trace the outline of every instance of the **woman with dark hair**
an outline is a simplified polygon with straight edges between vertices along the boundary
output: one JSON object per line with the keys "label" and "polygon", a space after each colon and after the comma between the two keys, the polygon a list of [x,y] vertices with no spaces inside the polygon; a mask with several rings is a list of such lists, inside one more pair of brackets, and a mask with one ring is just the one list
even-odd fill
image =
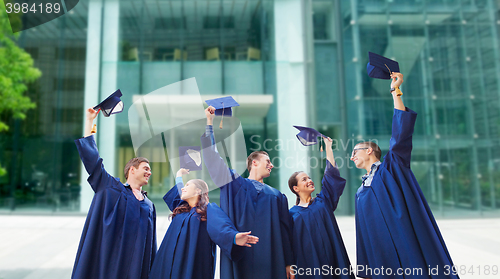
{"label": "woman with dark hair", "polygon": [[250,247],[258,241],[258,237],[250,236],[250,232],[238,233],[232,224],[227,222],[228,218],[217,205],[209,203],[208,192],[208,185],[202,179],[191,179],[183,186],[182,175],[188,174],[189,170],[180,168],[176,176],[176,185],[164,196],[164,200],[172,212],[170,216],[172,220],[154,261],[149,278],[173,278],[178,279],[213,278],[215,269],[215,244],[210,238],[207,231],[207,215],[214,216],[208,218],[213,222],[212,226],[218,226],[221,232],[232,235],[235,245]]}
{"label": "woman with dark hair", "polygon": [[352,272],[350,263],[334,214],[340,197],[344,189],[346,181],[341,177],[334,160],[331,138],[324,138],[327,157],[326,166],[322,183],[322,189],[315,199],[311,195],[315,188],[313,181],[305,172],[299,171],[292,174],[288,182],[290,190],[297,196],[296,204],[289,211],[293,221],[293,234],[294,264],[291,272],[298,278],[355,278]]}

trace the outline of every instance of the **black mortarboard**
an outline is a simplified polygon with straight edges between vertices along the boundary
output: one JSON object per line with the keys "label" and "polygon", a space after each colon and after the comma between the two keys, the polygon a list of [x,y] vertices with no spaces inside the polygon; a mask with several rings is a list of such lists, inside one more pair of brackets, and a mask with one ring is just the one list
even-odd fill
{"label": "black mortarboard", "polygon": [[[299,126],[292,126],[296,128],[300,131],[297,135],[296,135],[298,139],[304,146],[308,146],[317,144],[318,142],[318,137],[323,138],[323,137],[327,137],[316,130],[312,128],[305,127]],[[321,147],[321,151],[323,151],[322,146]]]}
{"label": "black mortarboard", "polygon": [[119,89],[116,91],[99,104],[93,108],[94,110],[98,109],[102,110],[104,117],[108,117],[112,114],[114,114],[119,113],[123,111],[124,105],[120,98],[122,95],[121,91]]}
{"label": "black mortarboard", "polygon": [[392,60],[380,55],[370,52],[369,53],[369,61],[367,65],[367,71],[369,76],[373,78],[384,79],[390,79],[391,72],[400,72],[399,66],[398,62]]}
{"label": "black mortarboard", "polygon": [[182,146],[180,147],[179,148],[179,153],[180,167],[183,168],[190,170],[188,171],[193,171],[202,170],[201,146]]}
{"label": "black mortarboard", "polygon": [[[226,116],[231,117],[232,115],[232,107],[235,107],[240,105],[230,96],[225,97],[217,98],[213,99],[204,101],[210,106],[212,106],[216,109],[215,111],[215,115],[221,115],[222,117]],[[223,118],[221,120],[219,128],[222,129]]]}

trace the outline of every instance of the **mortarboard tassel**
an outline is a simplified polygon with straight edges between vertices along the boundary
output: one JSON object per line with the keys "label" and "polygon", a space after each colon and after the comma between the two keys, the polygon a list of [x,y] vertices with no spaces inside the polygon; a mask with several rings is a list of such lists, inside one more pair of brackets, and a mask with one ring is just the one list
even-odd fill
{"label": "mortarboard tassel", "polygon": [[219,127],[221,130],[223,127],[223,123],[224,109],[224,104],[222,101],[223,108],[221,117],[221,121]]}
{"label": "mortarboard tassel", "polygon": [[321,136],[320,145],[320,152],[323,152],[323,139]]}

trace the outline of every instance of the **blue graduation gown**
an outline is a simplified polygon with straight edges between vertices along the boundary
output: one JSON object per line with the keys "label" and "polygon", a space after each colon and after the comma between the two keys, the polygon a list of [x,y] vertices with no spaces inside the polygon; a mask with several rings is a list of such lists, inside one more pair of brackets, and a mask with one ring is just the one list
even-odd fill
{"label": "blue graduation gown", "polygon": [[93,136],[89,136],[75,141],[82,161],[89,175],[88,181],[95,193],[85,222],[71,278],[100,278],[104,279],[119,278],[147,278],[156,253],[156,212],[153,203],[146,197],[141,202],[137,199],[130,188],[121,183],[119,179],[111,176],[104,168],[103,159],[99,157],[98,151]]}
{"label": "blue graduation gown", "polygon": [[[192,208],[189,212],[179,214],[174,217],[161,244],[151,270],[149,278],[152,279],[158,278],[189,279],[213,278],[215,269],[215,245],[210,238],[207,231],[207,221],[200,221],[200,215],[196,212],[196,208]],[[164,196],[164,200],[172,212],[178,206],[186,202],[180,199],[179,191],[183,188],[183,183],[179,183]]]}
{"label": "blue graduation gown", "polygon": [[[294,267],[298,272],[300,268],[303,268],[303,276],[301,272],[296,274],[296,279],[305,278],[354,278],[347,252],[342,239],[334,213],[345,186],[346,180],[341,177],[338,168],[334,167],[327,160],[327,165],[322,182],[322,190],[308,207],[294,206],[289,211],[293,219],[293,245],[295,258]],[[314,272],[314,268],[319,268],[318,273],[307,273],[307,270]],[[334,267],[333,272],[329,267]],[[323,270],[326,265],[328,268]],[[336,269],[340,272],[336,273]]]}
{"label": "blue graduation gown", "polygon": [[238,175],[234,170],[228,169],[215,147],[213,133],[208,134],[204,134],[201,138],[203,149],[203,159],[213,181],[220,189],[220,207],[227,215],[238,231],[243,232],[251,231],[253,235],[259,237],[259,243],[251,247],[245,247],[233,245],[233,240],[228,233],[224,241],[211,234],[212,239],[222,248],[221,258],[220,277],[226,279],[238,278],[281,279],[286,279],[286,266],[294,264],[291,243],[291,219],[288,213],[288,204],[286,196],[266,184],[259,194],[251,181]]}
{"label": "blue graduation gown", "polygon": [[[374,269],[384,267],[384,269],[390,268],[393,274],[391,278],[459,278],[454,275],[444,275],[445,268],[453,265],[452,261],[438,227],[426,200],[410,168],[410,164],[412,145],[412,136],[417,114],[406,107],[406,111],[394,110],[392,129],[392,137],[390,141],[390,149],[375,174],[370,186],[361,186],[358,190],[356,196],[356,224],[358,276],[368,278],[387,278],[387,276],[370,275],[359,269],[368,267]],[[396,275],[398,268],[422,268],[422,275]],[[439,274],[434,276],[429,275],[428,266],[432,268],[438,266]]]}

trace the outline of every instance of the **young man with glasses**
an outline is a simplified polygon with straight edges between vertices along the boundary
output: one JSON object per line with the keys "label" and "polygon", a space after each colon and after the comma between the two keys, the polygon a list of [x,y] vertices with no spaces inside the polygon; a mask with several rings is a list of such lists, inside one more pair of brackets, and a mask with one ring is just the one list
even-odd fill
{"label": "young man with glasses", "polygon": [[381,151],[377,144],[370,142],[357,143],[352,153],[351,159],[359,169],[366,169],[367,173],[362,177],[362,184],[356,194],[356,213],[357,273],[358,277],[371,278],[459,278],[450,271],[453,264],[441,234],[424,196],[410,168],[412,144],[412,137],[417,114],[413,111],[405,107],[401,98],[398,94],[399,88],[403,81],[403,74],[392,72],[391,92],[394,102],[394,112],[389,150],[381,163]]}

